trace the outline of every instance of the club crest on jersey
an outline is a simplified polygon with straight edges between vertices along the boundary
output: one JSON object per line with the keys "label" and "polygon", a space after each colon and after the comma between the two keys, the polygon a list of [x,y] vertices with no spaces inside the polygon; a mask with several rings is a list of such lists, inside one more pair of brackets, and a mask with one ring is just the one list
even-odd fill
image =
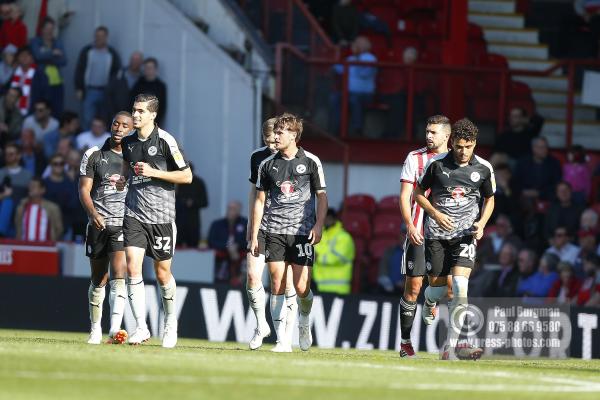
{"label": "club crest on jersey", "polygon": [[476,182],[478,182],[479,181],[481,177],[479,173],[475,171],[476,172],[472,172],[470,176],[471,181]]}
{"label": "club crest on jersey", "polygon": [[157,154],[157,150],[156,146],[150,146],[148,149],[148,154],[151,156],[153,156]]}
{"label": "club crest on jersey", "polygon": [[451,195],[453,199],[459,199],[463,198],[472,191],[470,190],[472,189],[463,187],[457,186],[459,187],[447,187],[447,190]]}
{"label": "club crest on jersey", "polygon": [[293,201],[299,198],[300,193],[296,192],[296,188],[298,184],[297,180],[292,181],[276,181],[276,185],[280,188],[281,194],[278,201],[287,202]]}
{"label": "club crest on jersey", "polygon": [[303,164],[298,164],[296,168],[296,172],[301,174],[305,172],[306,172],[306,166]]}
{"label": "club crest on jersey", "polygon": [[294,182],[288,181],[283,181],[285,182],[281,182],[278,186],[279,186],[282,193],[287,196],[291,196],[294,192],[295,191],[295,187],[294,183],[298,183],[295,180]]}

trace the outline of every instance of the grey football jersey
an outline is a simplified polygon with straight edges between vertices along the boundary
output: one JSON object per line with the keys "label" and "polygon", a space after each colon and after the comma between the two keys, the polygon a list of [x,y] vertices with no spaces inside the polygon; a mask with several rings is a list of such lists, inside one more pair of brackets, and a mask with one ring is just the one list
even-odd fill
{"label": "grey football jersey", "polygon": [[454,226],[453,231],[447,231],[441,228],[431,216],[427,215],[425,223],[425,237],[431,239],[450,239],[472,234],[471,229],[479,214],[479,202],[482,196],[486,198],[493,196],[496,189],[495,179],[493,169],[489,162],[475,155],[471,159],[467,166],[459,167],[455,162],[452,150],[444,154],[431,158],[426,167],[424,173],[419,180],[419,186],[424,190],[432,189],[429,200],[435,209],[447,215],[452,219]]}
{"label": "grey football jersey", "polygon": [[164,171],[184,170],[189,167],[175,139],[167,132],[155,126],[153,132],[144,140],[140,139],[136,131],[122,140],[123,158],[129,167],[129,188],[125,203],[126,208],[125,213],[143,223],[154,224],[167,224],[175,221],[175,185],[164,180],[136,175],[133,168],[137,162],[146,162],[152,167]]}
{"label": "grey football jersey", "polygon": [[117,191],[115,184],[121,173],[123,161],[122,154],[114,152],[110,147],[110,139],[107,139],[101,149],[95,146],[87,150],[83,156],[80,165],[80,177],[87,177],[93,179],[92,190],[90,194],[95,208],[98,213],[104,217],[106,225],[115,226],[122,226],[124,213],[124,204],[127,191]]}
{"label": "grey football jersey", "polygon": [[295,157],[290,160],[284,159],[279,152],[268,157],[259,166],[256,188],[267,193],[263,217],[261,223],[260,229],[270,233],[293,235],[308,235],[316,222],[315,195],[317,191],[325,190],[326,186],[322,165],[318,157],[300,148]]}

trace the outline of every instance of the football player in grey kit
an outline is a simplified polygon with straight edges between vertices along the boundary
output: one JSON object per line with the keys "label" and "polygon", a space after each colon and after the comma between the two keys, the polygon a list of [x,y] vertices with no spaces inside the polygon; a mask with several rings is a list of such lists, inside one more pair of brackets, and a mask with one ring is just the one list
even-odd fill
{"label": "football player in grey kit", "polygon": [[[257,321],[257,327],[249,343],[249,349],[255,350],[261,347],[264,338],[270,335],[271,331],[265,316],[265,292],[262,282],[262,276],[265,264],[265,231],[259,231],[259,255],[254,255],[250,250],[247,254],[247,293],[249,302]],[[256,185],[258,178],[258,170],[261,163],[267,158],[277,152],[274,134],[274,124],[278,118],[270,118],[262,124],[262,135],[265,146],[255,150],[251,155],[250,170],[249,213],[247,233],[248,247],[251,243],[252,227],[254,207],[254,201],[256,197]],[[287,309],[286,322],[286,342],[291,345],[298,307],[296,293],[293,284],[291,265],[287,265],[287,278],[285,290],[285,297]]]}
{"label": "football player in grey kit", "polygon": [[[145,291],[142,275],[142,265],[145,254],[153,259],[156,276],[160,289],[165,318],[162,345],[166,348],[172,348],[177,344],[176,283],[171,271],[171,267],[176,235],[175,216],[175,184],[189,184],[192,180],[192,172],[173,136],[155,124],[159,103],[157,97],[151,94],[141,94],[135,97],[132,114],[135,131],[123,140],[124,175],[129,177],[128,193],[125,202],[125,215],[123,223],[124,243],[127,261],[128,285],[129,300],[138,328],[129,338],[129,344],[139,344],[148,340],[151,336],[146,323]],[[118,188],[124,188],[126,179],[123,175],[118,183]]]}
{"label": "football player in grey kit", "polygon": [[[450,321],[450,338],[462,328],[461,313],[463,317],[468,304],[467,298],[468,280],[475,261],[476,243],[483,235],[483,231],[493,211],[494,205],[495,181],[493,169],[489,162],[474,154],[478,132],[477,127],[466,118],[453,123],[451,141],[451,151],[434,157],[429,161],[416,189],[416,200],[427,214],[425,225],[425,255],[430,285],[426,290],[422,317],[426,321],[435,319],[434,306],[447,293],[446,276],[451,275],[454,296],[449,309]],[[442,359],[458,357],[476,359],[481,356],[482,350],[476,347],[462,346],[449,342],[444,349]],[[483,206],[480,213],[479,202],[483,196]],[[432,190],[428,199],[425,195],[426,190]]]}
{"label": "football player in grey kit", "polygon": [[311,271],[314,259],[312,246],[321,240],[323,225],[328,206],[323,169],[319,158],[297,146],[302,133],[302,119],[290,114],[283,114],[275,123],[275,139],[278,151],[263,161],[258,169],[257,192],[254,208],[250,251],[255,255],[259,255],[259,229],[265,233],[265,256],[271,276],[272,293],[271,298],[271,314],[277,338],[277,343],[273,351],[280,352],[291,352],[291,346],[285,334],[287,311],[285,305],[285,288],[287,271],[286,264],[292,264],[294,286],[298,297],[299,313],[299,343],[302,350],[307,351],[312,344],[309,317],[312,306],[313,295],[310,289]]}
{"label": "football player in grey kit", "polygon": [[91,329],[88,344],[100,344],[102,339],[101,321],[103,304],[105,296],[105,286],[108,280],[108,268],[110,263],[110,284],[109,303],[111,311],[109,342],[123,343],[114,336],[120,330],[127,294],[125,283],[126,263],[123,241],[123,224],[125,191],[117,191],[116,183],[120,176],[123,162],[121,144],[122,139],[133,129],[133,121],[130,113],[122,111],[115,115],[111,127],[111,136],[100,149],[95,146],[87,150],[83,156],[80,164],[79,197],[82,205],[89,217],[89,221],[86,232],[86,255],[90,258],[91,280],[88,295]]}

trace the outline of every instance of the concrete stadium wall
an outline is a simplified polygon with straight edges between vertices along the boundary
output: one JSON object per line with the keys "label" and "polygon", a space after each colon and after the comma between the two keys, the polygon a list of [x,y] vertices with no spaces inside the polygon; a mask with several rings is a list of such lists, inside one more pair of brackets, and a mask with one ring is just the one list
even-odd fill
{"label": "concrete stadium wall", "polygon": [[258,143],[255,101],[254,82],[252,77],[218,47],[171,3],[165,0],[94,0],[71,0],[69,6],[76,14],[62,35],[69,61],[63,72],[66,79],[66,108],[80,111],[80,104],[74,97],[74,71],[80,49],[92,41],[94,28],[103,24],[110,29],[110,44],[118,50],[125,65],[134,50],[140,50],[159,59],[161,78],[168,84],[168,108],[164,128],[173,134],[183,147],[186,155],[196,166],[196,173],[206,181],[210,206],[203,212],[203,230],[206,234],[211,221],[224,215],[227,202],[235,198],[246,204],[248,165],[249,153]]}

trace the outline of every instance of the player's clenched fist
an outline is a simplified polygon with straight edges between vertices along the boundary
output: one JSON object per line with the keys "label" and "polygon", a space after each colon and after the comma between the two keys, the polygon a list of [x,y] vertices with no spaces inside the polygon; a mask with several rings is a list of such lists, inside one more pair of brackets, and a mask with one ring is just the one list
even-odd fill
{"label": "player's clenched fist", "polygon": [[155,169],[150,166],[149,164],[142,162],[137,162],[134,166],[134,171],[136,175],[148,177],[153,177]]}

